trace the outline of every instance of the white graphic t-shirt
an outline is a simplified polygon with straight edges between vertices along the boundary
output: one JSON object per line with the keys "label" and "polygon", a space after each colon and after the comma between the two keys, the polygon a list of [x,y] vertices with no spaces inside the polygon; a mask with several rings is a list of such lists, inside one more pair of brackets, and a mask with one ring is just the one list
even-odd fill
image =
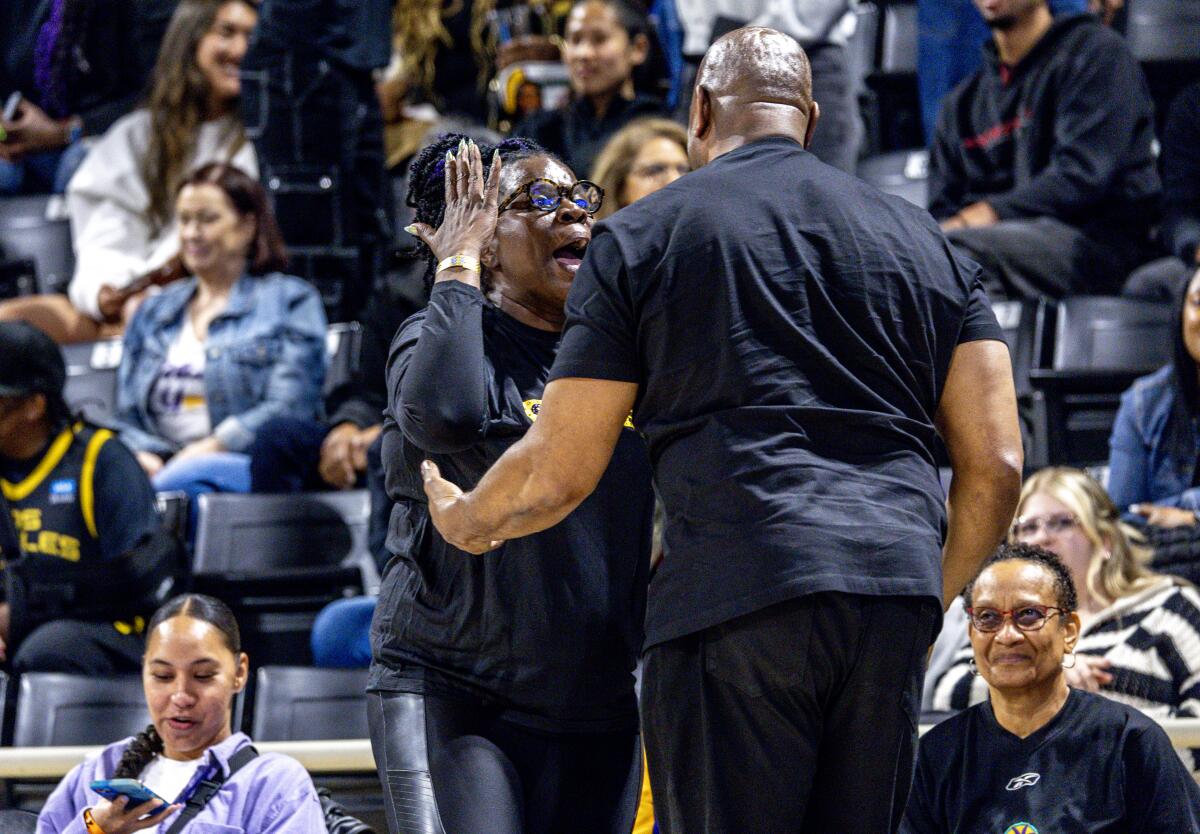
{"label": "white graphic t-shirt", "polygon": [[177,340],[169,348],[167,356],[151,389],[149,401],[149,410],[155,420],[160,435],[171,442],[182,445],[211,435],[211,421],[206,399],[204,376],[206,358],[204,345],[197,337],[190,318],[186,318]]}

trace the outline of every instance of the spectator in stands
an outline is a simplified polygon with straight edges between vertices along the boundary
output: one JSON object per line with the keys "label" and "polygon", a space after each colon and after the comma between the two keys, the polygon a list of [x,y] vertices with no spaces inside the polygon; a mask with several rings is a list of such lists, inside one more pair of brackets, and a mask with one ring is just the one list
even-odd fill
{"label": "spectator in stands", "polygon": [[650,24],[643,9],[633,0],[576,0],[566,21],[563,46],[563,57],[572,90],[572,100],[562,109],[540,112],[518,124],[513,131],[514,136],[528,137],[559,157],[574,171],[590,172],[597,155],[609,138],[632,120],[649,115],[666,115],[659,100],[635,93],[634,70],[647,60],[650,47]]}
{"label": "spectator in stands", "polygon": [[1154,219],[1160,187],[1153,151],[1153,108],[1142,72],[1120,37],[1087,13],[1053,19],[1044,0],[975,0],[994,35],[986,50],[984,67],[956,89],[943,105],[931,153],[929,209],[958,247],[981,265],[992,297],[1031,298],[1117,291],[1132,268],[1146,260],[1149,228]]}
{"label": "spectator in stands", "polygon": [[18,537],[18,554],[4,554],[4,594],[0,596],[0,661],[7,657],[14,672],[47,671],[105,674],[133,671],[141,663],[143,621],[163,598],[145,605],[143,598],[164,578],[178,552],[161,536],[150,483],[130,453],[107,432],[72,418],[62,396],[67,373],[58,346],[47,336],[24,322],[0,322],[0,509],[11,514]]}
{"label": "spectator in stands", "polygon": [[312,285],[278,272],[286,264],[286,254],[263,187],[243,171],[223,163],[210,163],[187,177],[176,199],[176,219],[182,263],[193,277],[175,282],[140,305],[125,335],[125,347],[118,373],[117,428],[159,490],[247,492],[250,487],[248,450],[263,425],[271,418],[287,415],[308,419],[316,417],[325,366],[325,318],[320,298]]}
{"label": "spectator in stands", "polygon": [[596,217],[601,219],[670,183],[689,171],[686,130],[669,119],[648,118],[638,120],[621,129],[608,142],[597,158],[591,178],[603,188],[608,198]]}
{"label": "spectator in stands", "polygon": [[[647,453],[636,432],[623,430],[613,462],[590,500],[544,533],[509,542],[500,558],[482,559],[449,546],[430,523],[418,465],[427,457],[472,482],[539,418],[541,393],[558,345],[564,304],[603,195],[543,149],[523,139],[506,139],[493,154],[450,134],[423,151],[412,164],[409,202],[419,209],[412,231],[428,246],[432,294],[428,308],[407,321],[394,340],[388,366],[389,407],[383,430],[383,460],[393,508],[387,546],[391,552],[372,629],[373,662],[369,690],[369,718],[392,831],[400,832],[400,814],[438,814],[448,832],[628,832],[633,824],[641,770],[632,674],[642,638],[653,502]],[[429,773],[433,795],[417,801],[407,787],[414,771]],[[425,736],[412,737],[413,719]]]}
{"label": "spectator in stands", "polygon": [[117,121],[95,145],[69,186],[67,196],[77,261],[68,297],[53,295],[20,298],[0,303],[0,318],[29,320],[61,344],[88,341],[122,332],[132,304],[150,284],[167,283],[183,275],[176,231],[171,221],[172,202],[181,182],[194,170],[211,161],[229,161],[254,175],[258,171],[252,147],[245,142],[236,108],[240,87],[238,68],[257,18],[257,6],[250,0],[182,0],[170,22],[155,68],[153,86],[145,106]]}
{"label": "spectator in stands", "polygon": [[1138,380],[1123,394],[1110,439],[1108,489],[1116,506],[1146,517],[1150,524],[1169,527],[1194,524],[1200,505],[1200,489],[1196,488],[1200,427],[1195,418],[1200,414],[1200,270],[1177,295],[1179,302],[1172,363]]}
{"label": "spectator in stands", "polygon": [[12,121],[0,121],[0,194],[61,192],[87,152],[86,138],[100,136],[119,118],[132,110],[153,65],[165,23],[161,5],[131,0],[99,3],[95,0],[10,0],[0,5],[0,101],[17,92],[23,96]]}
{"label": "spectator in stands", "polygon": [[1033,546],[1003,545],[962,594],[968,609],[973,672],[985,683],[989,699],[937,725],[920,740],[915,780],[901,829],[902,834],[947,834],[966,831],[1029,834],[1040,831],[1107,832],[1200,832],[1200,789],[1172,750],[1168,737],[1157,724],[1131,707],[1069,685],[1072,664],[1080,659],[1081,627],[1071,569],[1054,554]]}
{"label": "spectator in stands", "polygon": [[1174,299],[1183,286],[1200,268],[1200,81],[1180,92],[1172,102],[1162,139],[1162,157],[1164,216],[1159,231],[1160,242],[1171,256],[1149,263],[1132,274],[1124,289],[1126,295],[1156,299]]}
{"label": "spectator in stands", "polygon": [[820,108],[820,128],[814,133],[809,150],[824,162],[851,173],[855,171],[863,133],[858,101],[860,85],[848,45],[856,29],[855,0],[680,0],[676,0],[684,33],[683,51],[694,64],[717,37],[740,26],[764,26],[787,33],[801,43],[812,64],[812,96]]}
{"label": "spectator in stands", "polygon": [[[158,610],[150,621],[142,671],[143,685],[152,723],[141,734],[115,743],[73,768],[49,796],[38,818],[37,834],[123,834],[153,827],[164,832],[190,813],[185,831],[236,831],[245,834],[324,834],[326,826],[318,796],[308,773],[291,757],[276,753],[258,754],[248,737],[231,726],[233,698],[247,686],[250,660],[241,649],[238,625],[227,605],[202,594],[178,596]],[[93,779],[137,779],[172,805],[144,820],[157,801],[132,806],[124,797],[110,802],[89,789]],[[207,785],[203,780],[218,786],[202,804]]]}
{"label": "spectator in stands", "polygon": [[[1139,545],[1140,536],[1120,521],[1118,512],[1101,485],[1081,470],[1048,467],[1026,480],[1009,540],[1015,545],[1032,545],[1054,553],[1065,566],[1078,593],[1078,641],[1072,667],[1064,670],[1066,682],[1073,687],[1110,696],[1155,718],[1200,716],[1200,597],[1195,588],[1171,576],[1156,574],[1147,568],[1149,549]],[[989,690],[971,668],[972,652],[968,649],[957,653],[954,664],[934,682],[934,709],[960,709],[984,700]]]}

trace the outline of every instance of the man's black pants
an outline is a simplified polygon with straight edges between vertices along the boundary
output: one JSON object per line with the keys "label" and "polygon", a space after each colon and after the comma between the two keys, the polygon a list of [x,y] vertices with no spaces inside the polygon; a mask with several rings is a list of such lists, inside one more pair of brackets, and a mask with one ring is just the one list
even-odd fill
{"label": "man's black pants", "polygon": [[830,834],[889,834],[898,828],[911,783],[925,659],[940,614],[933,599],[818,593],[786,601],[690,635],[651,647],[646,653],[641,706],[656,818],[663,834],[728,834],[732,832]]}

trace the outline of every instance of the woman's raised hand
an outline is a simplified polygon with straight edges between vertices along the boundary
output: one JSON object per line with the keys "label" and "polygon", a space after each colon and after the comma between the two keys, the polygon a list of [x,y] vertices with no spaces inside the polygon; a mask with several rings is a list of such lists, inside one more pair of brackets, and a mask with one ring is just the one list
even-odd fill
{"label": "woman's raised hand", "polygon": [[170,805],[151,815],[151,810],[160,804],[158,800],[154,799],[131,806],[129,798],[125,796],[119,796],[113,801],[103,800],[90,809],[94,822],[101,827],[106,834],[128,834],[157,826],[183,806],[179,804]]}
{"label": "woman's raised hand", "polygon": [[457,153],[447,152],[445,166],[445,209],[442,223],[436,230],[424,223],[414,223],[406,229],[427,244],[438,261],[456,255],[479,259],[494,235],[497,219],[501,163],[498,151],[493,155],[491,169],[485,180],[480,149],[471,140],[461,140]]}

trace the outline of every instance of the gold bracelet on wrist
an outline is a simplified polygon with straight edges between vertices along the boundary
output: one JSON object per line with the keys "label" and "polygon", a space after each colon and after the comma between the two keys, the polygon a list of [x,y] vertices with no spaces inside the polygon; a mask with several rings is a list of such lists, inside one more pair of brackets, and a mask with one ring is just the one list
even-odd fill
{"label": "gold bracelet on wrist", "polygon": [[106,834],[102,827],[95,821],[90,808],[85,808],[83,812],[83,818],[88,834]]}
{"label": "gold bracelet on wrist", "polygon": [[437,272],[450,268],[463,268],[475,273],[477,275],[481,274],[481,266],[478,258],[462,254],[455,254],[440,261],[437,266]]}

